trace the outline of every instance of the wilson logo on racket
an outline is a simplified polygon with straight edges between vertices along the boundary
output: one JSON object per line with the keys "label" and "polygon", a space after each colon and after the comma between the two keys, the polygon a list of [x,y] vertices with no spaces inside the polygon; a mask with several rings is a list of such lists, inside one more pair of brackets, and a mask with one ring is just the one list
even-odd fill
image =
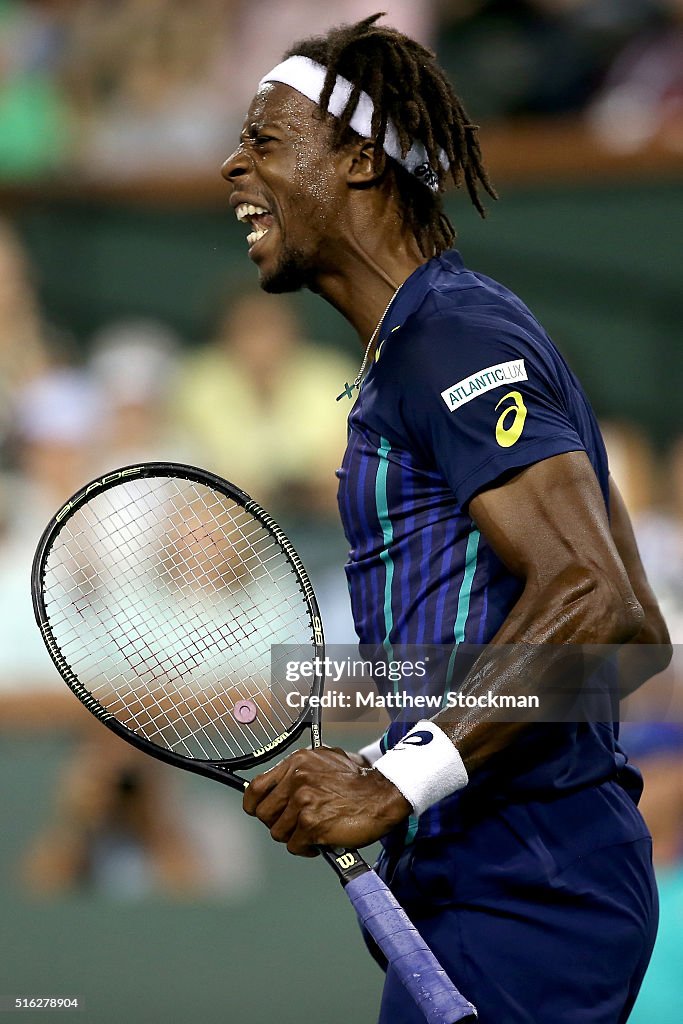
{"label": "wilson logo on racket", "polygon": [[351,868],[356,862],[356,857],[351,853],[344,853],[344,854],[335,858],[337,862],[342,869],[347,870]]}
{"label": "wilson logo on racket", "polygon": [[283,733],[267,744],[254,750],[252,756],[258,757],[277,746],[288,736],[288,733]]}
{"label": "wilson logo on racket", "polygon": [[54,517],[56,522],[60,522],[69,512],[83,501],[91,492],[104,486],[114,481],[135,475],[142,472],[143,467],[139,466],[113,472],[101,478],[90,483],[83,491],[78,494],[59,511]]}

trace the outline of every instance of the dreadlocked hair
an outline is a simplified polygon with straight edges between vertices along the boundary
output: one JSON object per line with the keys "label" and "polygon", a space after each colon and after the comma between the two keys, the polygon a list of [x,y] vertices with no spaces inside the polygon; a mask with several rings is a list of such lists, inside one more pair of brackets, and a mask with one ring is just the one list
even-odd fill
{"label": "dreadlocked hair", "polygon": [[[480,185],[495,200],[497,195],[484,166],[477,136],[478,126],[473,124],[432,51],[396,30],[374,24],[383,14],[377,13],[354,24],[335,27],[325,35],[300,41],[285,54],[285,58],[297,55],[307,57],[328,69],[318,108],[326,113],[338,74],[351,82],[352,92],[340,118],[332,118],[332,145],[339,149],[353,136],[350,123],[362,91],[370,95],[374,108],[371,130],[375,140],[374,167],[379,173],[386,158],[382,148],[390,120],[395,127],[404,157],[416,139],[425,146],[430,166],[437,175],[439,192],[432,191],[395,161],[391,161],[404,214],[411,226],[423,255],[429,257],[451,247],[456,236],[455,229],[443,211],[441,195],[449,175],[457,188],[464,182],[471,201],[481,216],[486,214],[479,192]],[[450,165],[447,171],[441,163],[440,150],[445,152]]]}

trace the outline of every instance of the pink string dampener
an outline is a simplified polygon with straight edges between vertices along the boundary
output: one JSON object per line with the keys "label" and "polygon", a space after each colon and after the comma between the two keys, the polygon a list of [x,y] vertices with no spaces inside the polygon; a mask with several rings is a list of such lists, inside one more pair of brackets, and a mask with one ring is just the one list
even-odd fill
{"label": "pink string dampener", "polygon": [[233,716],[239,723],[248,724],[252,722],[256,719],[258,712],[257,705],[252,701],[247,699],[237,702],[233,709]]}

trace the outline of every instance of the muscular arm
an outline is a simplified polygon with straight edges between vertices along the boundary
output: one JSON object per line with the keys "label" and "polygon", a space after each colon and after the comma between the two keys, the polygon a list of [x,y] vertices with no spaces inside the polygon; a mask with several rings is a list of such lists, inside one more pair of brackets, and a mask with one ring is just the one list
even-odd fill
{"label": "muscular arm", "polygon": [[[524,592],[493,642],[499,645],[523,642],[491,660],[483,657],[462,688],[472,694],[489,690],[521,694],[528,690],[519,680],[532,679],[528,692],[539,692],[538,679],[552,667],[553,651],[530,644],[619,644],[628,639],[619,652],[619,679],[622,698],[669,664],[672,651],[667,628],[641,561],[629,516],[616,484],[610,479],[610,519],[607,525],[601,492],[585,456],[558,457],[520,475],[517,479],[472,501],[471,515],[511,570],[526,582]],[[470,771],[508,744],[523,726],[499,722],[487,724],[480,713],[473,713],[453,724],[451,714],[436,715],[435,722],[454,739]],[[641,627],[629,638],[638,617],[636,601],[642,613]],[[566,657],[566,648],[556,651],[558,661]],[[559,524],[556,510],[563,509]]]}
{"label": "muscular arm", "polygon": [[[509,645],[503,658],[483,653],[464,685],[469,693],[489,689],[501,693],[519,693],[524,680],[534,680],[536,693],[544,678],[569,655],[564,645],[630,644],[649,637],[662,637],[662,619],[642,568],[626,511],[614,487],[613,523],[611,528],[599,486],[586,454],[578,452],[561,455],[529,467],[507,483],[477,496],[470,505],[470,514],[503,562],[524,584],[523,592],[492,643]],[[486,713],[477,708],[464,714],[456,724],[446,711],[434,719],[456,744],[470,773],[513,741],[526,724],[487,721]],[[632,663],[631,678],[642,675],[644,660]]]}
{"label": "muscular arm", "polygon": [[[587,456],[581,451],[553,457],[523,470],[512,479],[477,496],[470,504],[470,515],[502,561],[523,583],[523,591],[494,640],[492,648],[484,652],[463,684],[466,692],[520,693],[520,681],[532,680],[536,693],[545,676],[572,654],[567,645],[590,644],[621,645],[639,641],[639,637],[662,636],[659,615],[618,497],[612,531],[602,493]],[[335,751],[299,751],[253,781],[245,795],[244,808],[268,824],[275,839],[287,843],[290,852],[311,855],[315,844],[359,846],[373,841],[410,813],[410,804],[379,771],[369,771]],[[434,719],[455,743],[470,774],[513,741],[526,725],[491,721],[487,710],[474,707],[453,723],[452,712],[442,712]],[[493,649],[506,644],[503,658]]]}

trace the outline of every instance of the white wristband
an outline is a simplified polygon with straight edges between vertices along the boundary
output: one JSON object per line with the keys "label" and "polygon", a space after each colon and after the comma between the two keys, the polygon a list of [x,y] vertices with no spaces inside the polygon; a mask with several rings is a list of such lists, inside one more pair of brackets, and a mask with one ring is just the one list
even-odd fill
{"label": "white wristband", "polygon": [[444,732],[431,721],[425,720],[418,723],[391,749],[374,762],[373,767],[391,781],[412,806],[415,814],[419,816],[429,807],[467,785],[468,776],[460,753]]}
{"label": "white wristband", "polygon": [[383,754],[380,740],[379,739],[365,746],[358,751],[358,754],[364,758],[373,767],[375,763]]}

